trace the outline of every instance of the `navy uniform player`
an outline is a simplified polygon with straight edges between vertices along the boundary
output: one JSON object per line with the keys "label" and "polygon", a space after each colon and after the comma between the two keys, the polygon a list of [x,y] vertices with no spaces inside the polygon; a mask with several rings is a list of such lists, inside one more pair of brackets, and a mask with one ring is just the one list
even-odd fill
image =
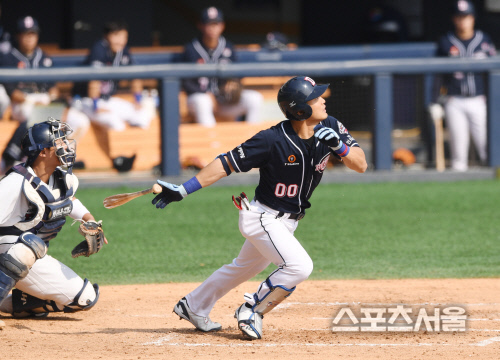
{"label": "navy uniform player", "polygon": [[[261,121],[260,114],[263,102],[263,97],[258,91],[246,89],[240,89],[241,84],[235,78],[224,81],[215,77],[211,78],[202,77],[183,80],[183,87],[187,94],[187,103],[189,112],[194,116],[196,122],[206,127],[212,127],[216,125],[215,114],[235,118],[244,115],[247,123],[256,123]],[[223,15],[221,10],[214,7],[210,7],[203,10],[198,25],[201,34],[185,46],[182,61],[200,64],[222,64],[233,63],[237,61],[233,46],[222,34],[225,26]],[[238,92],[240,96],[227,96]]]}
{"label": "navy uniform player", "polygon": [[[83,279],[67,266],[47,254],[48,245],[57,235],[65,223],[67,215],[76,220],[88,222],[95,221],[94,217],[74,195],[78,187],[78,179],[71,171],[75,156],[74,146],[67,137],[72,131],[68,125],[50,117],[47,121],[36,124],[29,128],[22,140],[22,150],[28,161],[13,167],[0,182],[0,196],[2,203],[0,210],[0,311],[18,317],[46,315],[50,312],[73,312],[93,308],[99,297],[99,289],[97,284],[92,285],[87,279]],[[10,290],[15,286],[10,296]]]}
{"label": "navy uniform player", "polygon": [[282,86],[278,94],[278,103],[287,120],[259,133],[227,153],[219,156],[191,179],[179,186],[158,180],[164,191],[152,200],[157,208],[163,208],[171,202],[182,200],[185,196],[210,185],[233,172],[246,172],[254,168],[260,168],[260,180],[251,203],[247,205],[243,202],[239,217],[239,228],[246,240],[238,256],[230,263],[217,270],[197,288],[180,300],[174,308],[175,313],[202,331],[215,331],[221,329],[221,324],[210,321],[209,314],[218,299],[237,286],[261,272],[272,262],[277,267],[258,288],[255,293],[245,295],[245,301],[236,311],[238,326],[244,335],[252,339],[260,339],[262,335],[262,316],[290,295],[297,285],[308,278],[313,269],[313,262],[298,240],[293,236],[299,220],[303,218],[307,209],[311,206],[309,199],[320,181],[330,156],[334,156],[342,160],[347,167],[360,173],[365,172],[367,165],[363,151],[341,122],[327,114],[323,94],[329,86],[316,84],[312,78],[299,76],[291,79]]}
{"label": "navy uniform player", "polygon": [[[1,173],[9,168],[16,162],[22,160],[22,155],[20,147],[20,141],[26,130],[35,106],[42,105],[49,105],[52,101],[60,99],[59,90],[54,82],[18,82],[16,83],[5,83],[5,88],[11,100],[13,119],[19,121],[20,125],[13,135],[2,155],[2,166]],[[41,69],[53,67],[52,59],[44,53],[38,44],[40,28],[37,20],[29,15],[17,20],[16,37],[16,42],[9,52],[1,57],[0,66],[6,68],[29,69]],[[90,123],[88,117],[80,111],[71,108],[67,111],[65,120],[74,130],[80,134],[85,132]]]}
{"label": "navy uniform player", "polygon": [[[468,169],[468,162],[469,144],[471,135],[480,160],[484,163],[487,157],[487,111],[484,80],[481,74],[466,72],[456,72],[444,77],[447,95],[444,107],[446,124],[450,135],[451,169],[458,171],[464,171]],[[496,54],[495,47],[490,37],[480,30],[474,30],[475,18],[475,11],[474,6],[470,1],[460,0],[455,3],[452,19],[456,30],[449,32],[438,41],[438,55],[443,56],[482,59]]]}
{"label": "navy uniform player", "polygon": [[[115,158],[111,158],[108,130],[121,131],[125,130],[126,124],[147,129],[157,110],[154,104],[142,98],[143,84],[141,79],[134,79],[131,83],[131,90],[134,96],[134,103],[115,95],[118,89],[118,82],[114,80],[96,81],[89,82],[81,104],[75,103],[81,106],[90,119],[100,130],[96,132],[99,146],[112,162],[114,168],[122,172],[130,170],[136,157],[127,158],[122,156]],[[103,37],[93,45],[88,56],[85,61],[85,65],[89,65],[97,68],[107,66],[127,66],[135,64],[128,45],[128,28],[126,23],[118,21],[105,23]],[[82,92],[81,88],[76,91]]]}

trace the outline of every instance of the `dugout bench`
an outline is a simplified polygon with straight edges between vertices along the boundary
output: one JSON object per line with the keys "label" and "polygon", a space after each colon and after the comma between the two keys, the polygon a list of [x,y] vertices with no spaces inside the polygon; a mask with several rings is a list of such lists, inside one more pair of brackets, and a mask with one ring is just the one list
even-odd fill
{"label": "dugout bench", "polygon": [[[242,79],[244,86],[260,91],[268,102],[273,105],[275,118],[266,118],[263,123],[255,126],[243,123],[218,123],[216,129],[208,130],[189,123],[183,92],[179,97],[181,123],[179,131],[179,154],[182,161],[188,160],[198,154],[198,160],[203,164],[211,160],[221,152],[232,148],[258,131],[268,127],[283,118],[275,102],[276,95],[279,88],[289,77],[276,77],[248,77]],[[348,60],[432,57],[435,51],[435,43],[417,43],[415,44],[365,45],[317,47],[307,47],[281,51],[261,49],[257,46],[245,47],[237,46],[237,55],[240,62],[283,62]],[[133,170],[149,170],[160,162],[160,120],[158,116],[153,120],[149,129],[145,130],[128,127],[124,132],[110,132],[112,155],[126,155],[138,154]],[[132,52],[138,64],[154,64],[179,62],[183,47],[157,47],[155,48],[131,48]],[[110,168],[109,160],[97,150],[95,136],[87,135],[80,143],[78,149],[78,158],[85,161],[89,169],[105,170]],[[86,55],[86,50],[62,50],[45,46],[45,50],[53,59],[54,67],[66,67],[81,66]],[[4,120],[0,122],[0,148],[4,148],[7,141],[17,124],[7,120],[5,115]],[[69,91],[72,83],[60,83],[62,91]],[[157,81],[153,79],[146,82],[146,87],[156,87]],[[244,134],[241,139],[230,135],[235,133]],[[95,131],[91,128],[89,134]]]}

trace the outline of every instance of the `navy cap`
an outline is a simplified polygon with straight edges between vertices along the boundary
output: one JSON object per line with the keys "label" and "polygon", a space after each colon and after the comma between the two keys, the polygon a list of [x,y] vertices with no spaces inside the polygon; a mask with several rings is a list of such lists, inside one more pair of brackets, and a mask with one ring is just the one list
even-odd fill
{"label": "navy cap", "polygon": [[223,13],[218,9],[217,8],[212,6],[203,10],[201,13],[200,21],[204,24],[213,23],[219,23],[224,21],[223,17]]}
{"label": "navy cap", "polygon": [[17,20],[17,33],[34,32],[39,33],[40,31],[39,25],[37,20],[30,16],[26,16]]}
{"label": "navy cap", "polygon": [[453,11],[453,15],[455,16],[466,15],[475,15],[475,9],[473,3],[467,0],[458,0],[454,5]]}

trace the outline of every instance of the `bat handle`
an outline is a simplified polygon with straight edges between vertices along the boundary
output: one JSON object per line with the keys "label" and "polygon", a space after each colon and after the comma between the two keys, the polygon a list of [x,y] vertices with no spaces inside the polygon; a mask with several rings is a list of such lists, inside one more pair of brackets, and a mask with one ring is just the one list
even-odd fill
{"label": "bat handle", "polygon": [[150,189],[152,193],[157,194],[161,193],[162,191],[162,186],[158,184],[154,184],[151,189]]}

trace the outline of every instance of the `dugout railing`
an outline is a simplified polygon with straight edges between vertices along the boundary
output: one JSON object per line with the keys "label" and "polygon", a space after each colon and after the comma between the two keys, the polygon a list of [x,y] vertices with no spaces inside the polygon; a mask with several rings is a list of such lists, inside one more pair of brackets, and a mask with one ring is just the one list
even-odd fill
{"label": "dugout railing", "polygon": [[238,77],[291,76],[299,74],[306,74],[311,77],[320,76],[347,76],[366,75],[374,77],[374,120],[372,142],[372,153],[375,170],[390,170],[392,163],[391,133],[393,126],[393,76],[405,74],[424,75],[425,82],[424,91],[425,103],[429,102],[432,84],[432,75],[438,73],[450,73],[459,71],[487,73],[488,80],[488,165],[492,167],[500,167],[500,142],[495,140],[500,138],[500,57],[484,59],[420,58],[309,62],[268,62],[213,65],[182,64],[142,65],[112,68],[107,67],[99,68],[75,67],[43,69],[0,69],[0,83],[24,81],[36,82],[55,81],[80,81],[113,79],[124,80],[138,78],[159,80],[160,96],[162,175],[180,175],[179,144],[179,96],[181,79],[193,77],[218,77],[225,78]]}

